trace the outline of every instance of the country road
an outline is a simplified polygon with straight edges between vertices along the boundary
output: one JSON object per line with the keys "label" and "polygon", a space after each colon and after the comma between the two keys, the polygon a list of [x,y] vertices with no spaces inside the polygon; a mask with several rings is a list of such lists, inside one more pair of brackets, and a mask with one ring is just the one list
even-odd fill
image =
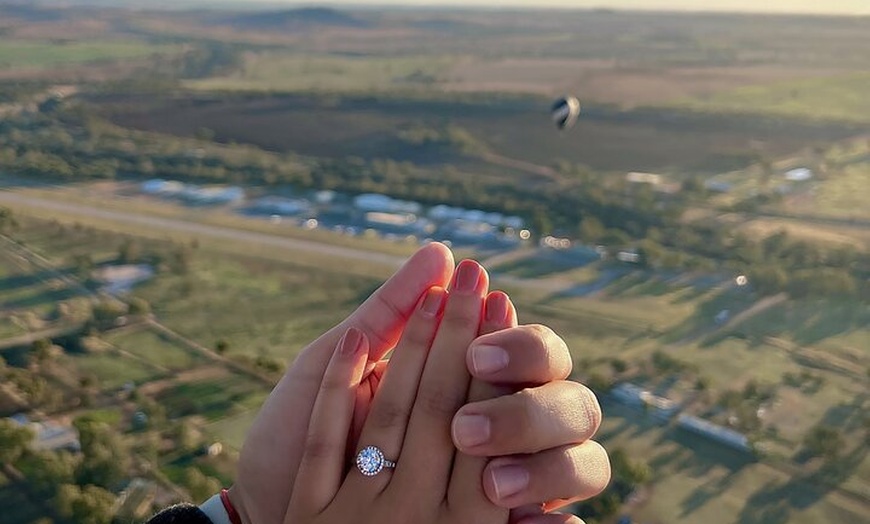
{"label": "country road", "polygon": [[[394,268],[398,267],[405,261],[403,257],[359,249],[273,235],[176,219],[152,216],[95,208],[79,204],[62,202],[5,191],[0,191],[0,204],[19,204],[67,214],[113,221],[114,223],[148,227],[159,230],[185,233],[237,242],[250,243],[289,251],[306,252],[354,261],[368,262]],[[555,279],[539,279],[531,280],[495,274],[492,280],[506,286],[556,293],[572,287],[572,282]]]}

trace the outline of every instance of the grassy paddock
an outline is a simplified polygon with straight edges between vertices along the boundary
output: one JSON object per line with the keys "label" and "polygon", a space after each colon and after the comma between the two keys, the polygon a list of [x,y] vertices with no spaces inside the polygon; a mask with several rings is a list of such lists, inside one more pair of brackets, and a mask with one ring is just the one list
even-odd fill
{"label": "grassy paddock", "polygon": [[126,332],[106,337],[106,340],[124,351],[129,353],[159,367],[174,370],[180,370],[191,369],[206,361],[205,357],[164,339],[161,335],[148,330],[143,329],[133,332]]}
{"label": "grassy paddock", "polygon": [[787,116],[795,116],[812,119],[824,120],[837,119],[865,123],[870,122],[870,101],[866,95],[867,86],[870,81],[870,72],[843,75],[836,75],[819,78],[779,82],[766,85],[746,86],[677,104],[684,106],[704,110],[745,113],[757,113]]}
{"label": "grassy paddock", "polygon": [[0,43],[0,70],[18,68],[39,68],[43,69],[67,65],[101,61],[139,58],[176,51],[178,47],[167,45],[154,45],[143,42],[130,40],[112,41],[88,41],[59,44],[52,42],[47,42],[3,39]]}
{"label": "grassy paddock", "polygon": [[455,60],[448,57],[346,57],[329,55],[319,56],[307,54],[301,55],[282,52],[247,53],[241,70],[229,75],[185,82],[188,87],[204,90],[306,92],[346,92],[420,89],[435,85]]}

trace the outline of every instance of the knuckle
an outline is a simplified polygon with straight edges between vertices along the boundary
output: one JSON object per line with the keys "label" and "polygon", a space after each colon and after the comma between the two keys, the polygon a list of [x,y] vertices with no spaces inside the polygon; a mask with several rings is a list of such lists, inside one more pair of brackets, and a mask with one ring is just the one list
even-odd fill
{"label": "knuckle", "polygon": [[446,418],[451,419],[462,405],[465,399],[464,395],[448,392],[446,388],[431,388],[433,389],[422,392],[419,400],[421,408],[425,414],[441,418]]}
{"label": "knuckle", "polygon": [[326,440],[318,438],[310,435],[306,442],[304,450],[306,460],[315,460],[317,461],[331,457],[337,452],[337,447],[332,443]]}
{"label": "knuckle", "polygon": [[564,414],[566,423],[576,438],[586,440],[597,432],[603,419],[603,415],[600,405],[594,392],[584,385],[576,382],[564,381],[561,385],[558,403],[563,408],[558,411]]}
{"label": "knuckle", "polygon": [[[530,440],[539,440],[541,437],[541,428],[546,428],[548,421],[544,420],[537,396],[530,389],[519,391],[515,396],[517,403],[517,409],[511,415],[512,422],[508,432],[510,438],[519,442],[526,442]],[[530,451],[541,451],[537,448],[544,445],[543,441],[539,446],[536,444],[535,449]]]}
{"label": "knuckle", "polygon": [[382,430],[385,429],[392,429],[400,427],[404,427],[409,416],[409,410],[394,402],[387,402],[375,408],[370,414],[369,419],[374,428]]}
{"label": "knuckle", "polygon": [[403,340],[405,345],[414,348],[428,348],[432,341],[434,333],[432,329],[426,326],[417,324],[419,325],[411,325],[403,334]]}
{"label": "knuckle", "polygon": [[446,313],[443,322],[448,326],[450,330],[455,330],[460,333],[477,333],[479,322],[478,314],[470,311],[455,311]]}
{"label": "knuckle", "polygon": [[598,430],[602,422],[603,416],[602,409],[595,393],[585,385],[579,384],[581,389],[580,396],[586,424],[590,432],[590,436],[594,435]]}

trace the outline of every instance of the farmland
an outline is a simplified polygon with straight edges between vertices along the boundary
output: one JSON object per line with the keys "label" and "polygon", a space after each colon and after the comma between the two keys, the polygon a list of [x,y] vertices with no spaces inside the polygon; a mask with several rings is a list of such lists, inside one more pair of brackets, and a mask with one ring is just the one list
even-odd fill
{"label": "farmland", "polygon": [[140,58],[155,54],[172,52],[174,48],[170,46],[153,46],[143,42],[129,41],[109,41],[75,42],[64,45],[46,41],[10,40],[5,39],[0,45],[0,70],[23,68],[30,69],[45,69],[60,66],[83,64],[91,62],[110,61]]}
{"label": "farmland", "polygon": [[[870,459],[867,455],[870,240],[865,190],[870,182],[867,97],[870,39],[864,18],[573,11],[548,12],[401,10],[178,11],[0,6],[0,326],[0,416],[18,413],[93,433],[113,455],[114,477],[95,480],[105,501],[114,499],[129,479],[142,479],[155,490],[154,507],[208,496],[231,481],[245,435],[270,389],[304,346],[350,313],[419,245],[476,215],[518,215],[523,227],[490,224],[491,235],[514,243],[461,242],[457,255],[482,259],[496,287],[509,291],[523,323],[545,323],[566,340],[575,363],[573,377],[598,392],[606,413],[599,440],[650,471],[609,514],[586,522],[610,523],[624,513],[641,522],[788,524],[860,521],[869,509]],[[86,448],[74,458],[27,452],[14,464],[28,480],[18,485],[0,468],[0,498],[16,501],[16,510],[0,522],[30,522],[46,515],[102,454]],[[373,192],[420,203],[413,220],[429,220],[436,204],[467,208],[462,217],[408,235],[328,223],[335,216],[369,222],[355,196]],[[657,419],[653,409],[629,409],[607,392],[627,382],[672,400],[679,410],[746,434],[754,452],[738,452]],[[115,297],[104,294],[100,271],[130,264],[147,265],[154,275]],[[576,129],[559,133],[549,115],[553,97],[576,94],[584,107]],[[198,188],[222,190],[232,185],[246,193],[239,202],[206,205],[184,196]],[[285,217],[255,208],[264,197],[307,200],[311,211]],[[75,462],[48,487],[31,478],[41,462],[63,473],[51,460]],[[168,179],[180,194],[145,194],[143,180]],[[47,488],[46,509],[29,504],[27,485]]]}
{"label": "farmland", "polygon": [[[588,107],[582,124],[570,135],[553,134],[547,115],[549,100],[536,98],[512,100],[486,99],[450,101],[371,97],[283,96],[267,98],[231,97],[197,97],[157,101],[135,99],[100,104],[107,116],[117,124],[157,132],[193,137],[202,127],[213,130],[218,140],[252,144],[274,151],[291,151],[312,156],[334,158],[385,158],[422,163],[432,162],[422,149],[411,147],[397,132],[417,127],[436,128],[446,120],[470,133],[475,140],[496,153],[549,166],[561,160],[603,171],[642,170],[679,173],[698,172],[716,173],[746,166],[752,161],[752,143],[764,142],[771,155],[781,156],[823,141],[836,141],[856,134],[859,128],[851,124],[826,124],[796,122],[783,134],[781,124],[761,117],[734,118],[668,111],[638,110],[624,112],[605,107]],[[455,149],[443,152],[441,163],[466,165]]]}
{"label": "farmland", "polygon": [[[866,306],[842,306],[850,315],[824,304],[802,303],[783,305],[732,329],[742,338],[706,344],[703,336],[694,342],[685,340],[684,333],[714,333],[708,313],[727,305],[740,309],[751,305],[750,298],[714,288],[696,288],[689,284],[656,282],[641,274],[632,274],[609,285],[598,298],[552,297],[518,289],[513,295],[525,322],[544,321],[561,333],[574,351],[579,374],[610,374],[610,356],[617,347],[623,360],[640,363],[664,346],[674,358],[694,363],[709,380],[711,397],[749,382],[778,385],[784,376],[809,369],[825,379],[820,390],[806,394],[783,385],[776,386],[783,408],[795,402],[813,406],[796,421],[781,419],[780,439],[793,443],[832,406],[847,406],[860,395],[860,384],[838,371],[823,371],[812,358],[759,341],[770,336],[798,343],[802,348],[819,347],[850,361],[865,358],[851,349],[867,343],[869,336]],[[274,356],[283,362],[307,341],[346,314],[377,283],[377,278],[343,277],[336,273],[280,261],[280,255],[258,260],[224,251],[222,256],[197,255],[189,275],[166,274],[135,291],[150,302],[159,320],[210,347],[219,339],[228,342],[229,355]],[[105,353],[66,356],[75,372],[95,377],[102,388],[112,390],[130,381],[139,384],[142,392],[157,399],[171,417],[203,416],[202,430],[236,446],[268,389],[263,384],[206,364],[199,355],[146,329],[118,332],[105,338],[115,349]],[[746,463],[744,458],[687,440],[676,430],[660,430],[656,425],[632,431],[620,408],[611,405],[603,434],[605,445],[625,447],[640,454],[647,442],[666,442],[649,460],[661,477],[654,489],[674,497],[653,497],[639,514],[668,514],[688,522],[700,515],[728,510],[752,514],[770,507],[763,499],[773,486],[791,482],[781,471],[764,464]],[[822,501],[814,511],[848,513],[858,509],[835,489],[829,493],[801,482],[803,492]],[[687,483],[685,471],[709,471],[702,476],[719,487],[716,497],[692,495],[699,483]],[[53,225],[27,219],[19,237],[38,241]],[[842,479],[849,490],[863,490],[869,466],[865,463]],[[106,253],[123,238],[111,233],[82,230],[81,237],[100,238]],[[60,249],[45,245],[43,253],[53,259],[64,260],[77,250],[73,241]],[[816,513],[796,514],[791,522],[811,522]],[[172,249],[160,243],[142,239],[145,249]],[[242,302],[255,306],[242,315],[237,305]],[[192,363],[198,371],[172,374]],[[757,480],[750,484],[739,481],[746,475]],[[787,449],[794,444],[782,444],[771,449]],[[322,279],[330,285],[307,285]],[[771,417],[783,417],[773,406]],[[671,385],[678,392],[686,386]],[[684,340],[675,345],[667,340]],[[207,302],[209,314],[202,314]]]}

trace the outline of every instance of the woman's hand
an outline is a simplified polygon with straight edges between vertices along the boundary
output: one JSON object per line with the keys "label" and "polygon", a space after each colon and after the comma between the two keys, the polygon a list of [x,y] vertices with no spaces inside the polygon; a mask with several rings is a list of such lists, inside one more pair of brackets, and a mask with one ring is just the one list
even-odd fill
{"label": "woman's hand", "polygon": [[267,399],[246,438],[241,454],[236,482],[230,490],[230,497],[245,524],[277,524],[283,520],[303,453],[309,419],[327,366],[339,340],[351,327],[360,330],[369,341],[369,360],[377,362],[394,347],[420,297],[431,287],[446,287],[452,276],[454,265],[452,254],[445,246],[435,243],[423,247],[406,264],[347,319],[305,348]]}
{"label": "woman's hand", "polygon": [[[430,289],[411,317],[380,384],[361,433],[357,466],[346,472],[345,455],[357,388],[362,380],[369,349],[364,335],[350,329],[337,348],[325,373],[310,424],[305,449],[285,519],[286,524],[342,524],[350,518],[360,523],[477,523],[507,524],[510,512],[491,503],[483,491],[480,480],[485,460],[456,452],[449,429],[456,410],[464,404],[471,380],[465,365],[467,348],[476,337],[483,317],[488,278],[477,262],[465,261],[459,266],[449,293],[439,288]],[[384,459],[396,461],[395,469],[384,467]]]}

